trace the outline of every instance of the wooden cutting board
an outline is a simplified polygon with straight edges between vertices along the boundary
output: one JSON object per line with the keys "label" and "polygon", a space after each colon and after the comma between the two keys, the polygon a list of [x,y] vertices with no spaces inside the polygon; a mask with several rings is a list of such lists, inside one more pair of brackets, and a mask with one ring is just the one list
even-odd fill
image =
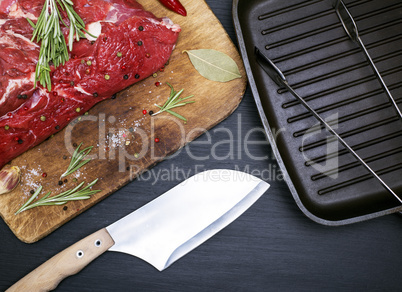
{"label": "wooden cutting board", "polygon": [[[180,25],[182,29],[176,48],[163,72],[158,72],[156,77],[152,76],[119,93],[115,99],[102,102],[81,117],[71,122],[69,126],[56,135],[12,161],[11,164],[19,166],[22,171],[22,179],[20,184],[13,192],[0,196],[0,215],[19,239],[27,243],[32,243],[44,237],[62,225],[131,181],[142,172],[150,168],[229,116],[238,106],[245,91],[246,77],[242,61],[234,45],[218,20],[204,1],[181,0],[188,13],[187,17],[183,17],[166,9],[155,0],[143,0],[139,3],[159,17],[167,16]],[[215,82],[205,79],[194,69],[187,56],[182,51],[192,49],[214,49],[225,53],[233,58],[237,64],[243,77],[226,83]],[[77,185],[84,180],[86,184],[99,177],[94,189],[102,190],[90,199],[72,202],[59,206],[49,206],[33,208],[14,216],[14,214],[30,196],[30,191],[43,185],[42,196],[49,191],[56,195]],[[185,89],[182,97],[193,94],[196,102],[175,110],[189,120],[185,122],[165,112],[152,118],[149,114],[143,115],[142,110],[157,110],[154,104],[163,104],[171,91],[165,82],[172,84],[176,90]],[[75,144],[94,147],[91,153],[93,159],[84,167],[67,177],[67,182],[60,186],[58,184],[60,175],[67,169]],[[155,82],[162,82],[161,86],[155,86]],[[160,139],[157,144],[155,138]]]}

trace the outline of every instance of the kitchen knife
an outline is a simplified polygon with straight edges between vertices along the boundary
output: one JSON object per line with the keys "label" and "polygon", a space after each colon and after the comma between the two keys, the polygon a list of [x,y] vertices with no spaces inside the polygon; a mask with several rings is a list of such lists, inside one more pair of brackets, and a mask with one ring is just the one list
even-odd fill
{"label": "kitchen knife", "polygon": [[110,225],[90,235],[59,253],[44,263],[12,286],[6,291],[48,291],[56,288],[60,281],[69,276],[77,273],[92,261],[107,250],[127,253],[138,257],[148,262],[161,272],[174,262],[228,225],[245,211],[269,188],[269,184],[249,174],[232,170],[218,169],[203,172],[191,177],[139,209]]}

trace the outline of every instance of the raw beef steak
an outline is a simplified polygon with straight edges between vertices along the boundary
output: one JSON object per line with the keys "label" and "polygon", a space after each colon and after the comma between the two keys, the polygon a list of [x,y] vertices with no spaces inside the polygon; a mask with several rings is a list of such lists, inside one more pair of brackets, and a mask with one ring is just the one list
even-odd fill
{"label": "raw beef steak", "polygon": [[[74,8],[84,21],[88,30],[98,36],[96,40],[89,37],[75,43],[68,62],[63,66],[51,68],[52,92],[40,86],[35,88],[34,79],[35,69],[39,54],[39,45],[30,41],[33,31],[26,18],[35,22],[40,13],[44,0],[1,0],[0,5],[0,168],[14,158],[43,141],[51,135],[61,130],[75,117],[84,113],[97,103],[110,97],[117,92],[147,77],[161,68],[168,60],[178,38],[180,27],[167,18],[159,19],[143,9],[135,0],[118,0],[114,1],[104,0],[74,0]],[[68,36],[68,31],[64,28],[64,35]]]}

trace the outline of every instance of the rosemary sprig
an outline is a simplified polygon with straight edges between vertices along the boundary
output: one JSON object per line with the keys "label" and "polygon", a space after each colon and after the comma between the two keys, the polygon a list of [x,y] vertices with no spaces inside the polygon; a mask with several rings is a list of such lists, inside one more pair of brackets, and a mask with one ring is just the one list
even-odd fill
{"label": "rosemary sprig", "polygon": [[35,24],[29,19],[26,20],[34,27],[32,41],[42,42],[38,61],[35,73],[35,85],[38,80],[43,87],[47,87],[49,91],[51,90],[50,69],[50,61],[56,67],[62,64],[69,60],[68,49],[60,25],[60,21],[64,26],[69,27],[63,20],[59,9],[65,10],[70,23],[69,28],[68,42],[70,52],[72,49],[74,39],[86,38],[84,31],[93,37],[85,28],[85,25],[83,21],[73,8],[73,2],[70,0],[45,0],[45,3],[36,24]]}
{"label": "rosemary sprig", "polygon": [[42,190],[42,186],[39,187],[31,197],[15,214],[16,215],[22,212],[35,207],[41,206],[58,205],[62,205],[70,201],[81,200],[89,199],[93,194],[100,192],[100,190],[91,190],[90,188],[97,183],[98,179],[95,180],[80,190],[79,189],[83,186],[85,182],[80,183],[79,185],[72,189],[59,194],[55,196],[50,197],[51,192],[49,192],[43,197],[33,202],[35,198],[39,195]]}
{"label": "rosemary sprig", "polygon": [[181,115],[171,110],[174,108],[183,106],[187,104],[193,103],[196,101],[184,101],[186,100],[193,97],[195,95],[191,95],[183,98],[179,98],[182,93],[184,89],[179,90],[181,91],[176,92],[173,87],[172,85],[167,82],[166,81],[167,85],[171,88],[170,96],[169,97],[163,106],[158,106],[160,105],[155,104],[160,110],[152,115],[154,116],[161,113],[166,111],[167,112],[171,114],[184,121],[187,121],[187,119]]}
{"label": "rosemary sprig", "polygon": [[81,148],[82,143],[80,143],[73,153],[70,163],[67,169],[60,177],[60,179],[67,176],[71,174],[92,160],[90,159],[83,160],[90,152],[94,146],[90,146],[80,151],[80,146]]}

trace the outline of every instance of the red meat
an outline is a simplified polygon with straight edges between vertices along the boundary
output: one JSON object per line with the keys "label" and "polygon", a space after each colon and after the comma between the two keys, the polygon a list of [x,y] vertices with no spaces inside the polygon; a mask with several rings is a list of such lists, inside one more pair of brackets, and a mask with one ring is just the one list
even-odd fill
{"label": "red meat", "polygon": [[66,126],[75,117],[87,111],[98,102],[109,98],[117,92],[149,76],[163,66],[168,60],[177,40],[180,27],[174,24],[167,18],[159,19],[143,9],[136,1],[118,0],[114,1],[102,0],[74,0],[74,8],[86,23],[89,30],[95,27],[101,28],[101,33],[95,42],[84,39],[74,44],[74,48],[70,55],[71,59],[63,66],[52,68],[52,93],[39,86],[34,88],[34,74],[39,52],[39,46],[31,41],[32,29],[24,18],[28,17],[34,21],[40,13],[43,0],[2,0],[0,7],[0,154],[0,168],[14,158],[43,141]]}

